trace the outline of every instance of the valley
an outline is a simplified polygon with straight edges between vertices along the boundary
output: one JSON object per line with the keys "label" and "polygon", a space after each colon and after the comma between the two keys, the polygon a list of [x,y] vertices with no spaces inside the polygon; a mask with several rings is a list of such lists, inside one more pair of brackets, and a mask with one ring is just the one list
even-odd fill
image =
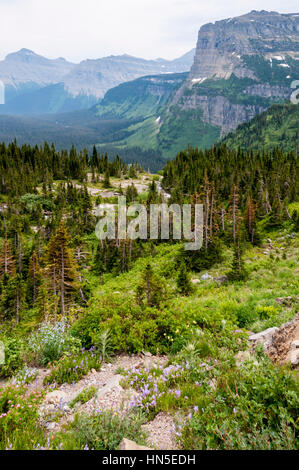
{"label": "valley", "polygon": [[196,48],[175,60],[144,60],[126,54],[84,60],[76,64],[61,58],[51,60],[24,48],[0,61],[0,80],[4,83],[7,103],[0,105],[0,451],[98,451],[119,463],[117,451],[195,451],[224,451],[230,460],[237,450],[299,450],[299,310],[299,212],[298,183],[299,105],[296,97],[299,74],[299,14],[255,11],[200,26]]}

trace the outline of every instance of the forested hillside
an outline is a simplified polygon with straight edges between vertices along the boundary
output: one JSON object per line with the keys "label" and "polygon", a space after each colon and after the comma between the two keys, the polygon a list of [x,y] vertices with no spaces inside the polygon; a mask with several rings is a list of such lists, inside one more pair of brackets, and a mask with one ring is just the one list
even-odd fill
{"label": "forested hillside", "polygon": [[[204,151],[190,148],[179,153],[175,160],[166,164],[162,177],[145,172],[139,164],[127,165],[118,157],[111,161],[94,147],[92,152],[58,151],[47,143],[43,147],[12,144],[0,146],[0,336],[5,348],[5,361],[0,367],[0,449],[118,449],[124,437],[153,448],[192,449],[298,449],[298,383],[291,342],[297,339],[298,283],[295,274],[298,257],[298,162],[296,152],[230,150],[224,145]],[[98,219],[96,207],[105,203],[117,204],[118,195],[125,195],[129,204],[134,201],[146,206],[165,201],[179,203],[202,203],[204,207],[203,246],[199,251],[186,251],[183,241],[173,239],[172,232],[169,240],[96,239],[95,229]],[[267,338],[270,348],[257,346],[259,333],[270,328]],[[289,343],[281,343],[285,328],[290,328]]]}
{"label": "forested hillside", "polygon": [[255,117],[252,121],[240,125],[235,132],[229,134],[221,141],[230,148],[238,149],[239,147],[245,150],[249,148],[255,149],[263,149],[268,150],[277,147],[284,151],[289,151],[293,149],[298,149],[299,143],[299,104],[288,104],[284,105],[274,105],[267,111]]}

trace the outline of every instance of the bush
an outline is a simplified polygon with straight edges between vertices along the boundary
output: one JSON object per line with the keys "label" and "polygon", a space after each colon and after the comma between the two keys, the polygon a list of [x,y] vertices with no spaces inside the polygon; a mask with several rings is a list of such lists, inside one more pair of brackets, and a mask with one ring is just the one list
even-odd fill
{"label": "bush", "polygon": [[92,399],[96,394],[97,393],[97,389],[95,386],[91,386],[86,388],[75,397],[70,403],[70,408],[74,408],[74,406],[78,403],[82,404],[86,403]]}
{"label": "bush", "polygon": [[0,365],[0,377],[9,377],[13,375],[17,371],[22,368],[24,364],[23,351],[23,343],[20,339],[16,338],[6,337],[1,337],[1,340],[4,344],[5,357],[5,361],[3,365]]}
{"label": "bush", "polygon": [[38,407],[43,397],[43,392],[33,392],[28,395],[26,386],[19,386],[11,384],[0,389],[0,449],[26,450],[31,449],[38,443],[44,441],[43,431],[39,425]]}
{"label": "bush", "polygon": [[29,359],[34,362],[40,365],[45,365],[59,359],[65,352],[72,353],[76,352],[80,349],[81,343],[69,334],[69,327],[63,322],[59,322],[55,326],[45,323],[41,325],[37,331],[33,333],[29,339],[28,343]]}
{"label": "bush", "polygon": [[298,411],[299,407],[298,384],[295,377],[291,375],[289,371],[277,366],[272,365],[269,359],[264,357],[259,363],[248,362],[238,369],[231,368],[221,372],[217,380],[217,388],[211,395],[211,402],[201,409],[196,409],[196,413],[191,413],[179,436],[182,447],[186,449],[221,449],[225,450],[232,449],[246,450],[267,449],[298,449]]}
{"label": "bush", "polygon": [[101,366],[101,362],[100,359],[92,350],[88,351],[83,350],[80,354],[74,355],[69,354],[69,355],[62,358],[56,363],[56,360],[51,368],[52,369],[49,375],[44,378],[44,384],[54,383],[57,384],[69,383],[78,382],[83,376],[88,374],[91,369],[100,370]]}
{"label": "bush", "polygon": [[127,438],[135,441],[139,444],[145,444],[145,434],[141,429],[141,425],[145,422],[140,414],[127,413],[126,415],[119,415],[111,411],[102,412],[98,410],[93,415],[89,416],[84,414],[80,415],[76,415],[74,421],[61,433],[56,436],[56,443],[63,441],[63,450],[73,450],[77,449],[92,450],[117,450],[123,438]]}

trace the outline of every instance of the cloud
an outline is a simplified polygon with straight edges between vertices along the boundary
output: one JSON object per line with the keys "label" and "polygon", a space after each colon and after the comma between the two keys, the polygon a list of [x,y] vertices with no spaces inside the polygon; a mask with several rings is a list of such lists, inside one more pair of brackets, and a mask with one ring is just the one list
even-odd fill
{"label": "cloud", "polygon": [[146,58],[164,57],[169,58],[177,57],[195,46],[199,28],[204,23],[242,14],[254,9],[273,10],[283,12],[297,12],[297,0],[286,0],[282,6],[280,0],[242,0],[226,2],[221,0],[163,0],[34,0],[0,0],[0,14],[2,26],[0,31],[1,59],[8,53],[24,47],[51,58],[62,56],[75,62],[88,58],[96,58],[108,55],[125,53]]}

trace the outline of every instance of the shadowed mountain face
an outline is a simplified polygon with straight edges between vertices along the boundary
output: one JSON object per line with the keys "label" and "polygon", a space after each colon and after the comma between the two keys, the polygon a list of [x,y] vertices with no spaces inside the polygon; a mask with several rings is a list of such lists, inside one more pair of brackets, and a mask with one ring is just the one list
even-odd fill
{"label": "shadowed mountain face", "polygon": [[20,51],[8,55],[0,64],[0,79],[5,85],[5,93],[6,105],[1,107],[1,113],[18,114],[44,113],[55,112],[64,112],[87,108],[95,104],[110,89],[124,82],[132,80],[138,77],[151,74],[189,71],[193,61],[194,50],[178,59],[171,61],[161,59],[153,60],[146,60],[132,57],[127,55],[107,57],[95,60],[85,60],[78,64],[71,63],[62,58],[51,60],[36,54],[28,49],[21,49]]}

